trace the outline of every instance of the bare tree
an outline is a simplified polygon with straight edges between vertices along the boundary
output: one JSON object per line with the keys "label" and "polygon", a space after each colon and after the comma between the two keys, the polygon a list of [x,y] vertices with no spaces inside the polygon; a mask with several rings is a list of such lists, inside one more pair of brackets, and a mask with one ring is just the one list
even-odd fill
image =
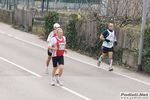
{"label": "bare tree", "polygon": [[[99,2],[93,3],[95,2],[90,2],[87,0],[86,0],[88,7],[83,9],[82,10],[82,16],[85,18],[92,20],[96,20],[102,22],[111,22],[118,26],[123,27],[128,26],[126,25],[131,24],[136,25],[141,23],[142,12],[143,6],[143,0],[100,0],[99,5],[99,7],[93,7]],[[150,1],[148,4],[147,21],[148,22],[149,22],[150,16],[149,10],[150,8]]]}

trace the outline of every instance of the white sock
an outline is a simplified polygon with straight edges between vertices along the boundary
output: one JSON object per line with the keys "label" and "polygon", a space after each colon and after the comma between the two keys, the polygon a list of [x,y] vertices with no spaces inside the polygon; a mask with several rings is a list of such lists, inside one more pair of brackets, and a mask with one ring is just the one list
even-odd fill
{"label": "white sock", "polygon": [[109,59],[110,67],[112,67],[112,65],[113,59]]}
{"label": "white sock", "polygon": [[60,79],[60,77],[58,76],[59,81]]}
{"label": "white sock", "polygon": [[99,61],[102,61],[100,60],[102,59],[100,55]]}
{"label": "white sock", "polygon": [[56,74],[60,73],[59,72],[58,68],[56,71]]}
{"label": "white sock", "polygon": [[54,77],[52,77],[52,80],[54,80]]}

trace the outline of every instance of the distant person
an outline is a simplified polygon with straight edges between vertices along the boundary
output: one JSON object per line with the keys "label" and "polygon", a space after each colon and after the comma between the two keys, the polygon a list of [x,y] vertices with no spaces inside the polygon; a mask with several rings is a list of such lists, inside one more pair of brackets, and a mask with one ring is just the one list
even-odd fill
{"label": "distant person", "polygon": [[56,79],[57,83],[58,83],[62,86],[63,84],[60,79],[61,75],[62,76],[64,64],[64,53],[67,53],[67,50],[65,48],[66,43],[66,39],[63,35],[63,30],[60,28],[59,28],[56,30],[57,36],[52,38],[50,44],[48,48],[51,50],[52,50],[52,57],[53,67],[52,74],[51,85],[54,86],[55,84],[54,78],[55,74],[56,71],[58,67],[57,66],[57,61],[59,64],[59,69],[58,78]]}
{"label": "distant person", "polygon": [[114,31],[114,27],[112,23],[109,23],[108,25],[108,29],[103,32],[100,37],[101,40],[103,40],[103,42],[102,46],[103,50],[101,51],[103,51],[101,56],[100,56],[99,60],[97,64],[97,66],[100,66],[101,61],[106,55],[107,52],[109,56],[109,62],[110,64],[109,71],[113,71],[112,65],[113,61],[112,56],[113,58],[113,50],[114,52],[113,44],[115,43],[116,46],[117,44],[116,35],[116,31]]}
{"label": "distant person", "polygon": [[[60,25],[57,23],[55,23],[53,27],[54,27],[54,29],[49,35],[47,39],[48,45],[48,47],[50,43],[52,38],[56,36],[57,36],[56,31],[59,27],[60,29]],[[52,57],[52,50],[48,49],[47,51],[48,53],[48,57],[46,61],[46,72],[48,75],[49,71],[49,67],[48,67],[51,59]]]}

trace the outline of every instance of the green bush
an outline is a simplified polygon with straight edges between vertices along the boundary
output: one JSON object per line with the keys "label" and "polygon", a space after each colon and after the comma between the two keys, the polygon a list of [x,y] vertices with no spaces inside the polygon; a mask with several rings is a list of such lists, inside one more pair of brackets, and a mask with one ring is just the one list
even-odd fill
{"label": "green bush", "polygon": [[45,22],[44,23],[44,27],[46,32],[45,33],[44,39],[48,39],[47,38],[50,32],[54,30],[53,25],[59,21],[59,13],[58,13],[55,11],[50,11],[52,12],[48,12],[44,18]]}
{"label": "green bush", "polygon": [[75,28],[75,24],[77,20],[75,17],[72,17],[72,20],[69,21],[66,27],[66,28],[67,33],[66,31],[65,36],[67,39],[66,40],[67,44],[67,48],[74,49],[76,48],[77,44],[77,38],[76,37],[77,33]]}
{"label": "green bush", "polygon": [[144,41],[143,54],[143,61],[147,71],[150,70],[150,28],[146,28],[145,32]]}

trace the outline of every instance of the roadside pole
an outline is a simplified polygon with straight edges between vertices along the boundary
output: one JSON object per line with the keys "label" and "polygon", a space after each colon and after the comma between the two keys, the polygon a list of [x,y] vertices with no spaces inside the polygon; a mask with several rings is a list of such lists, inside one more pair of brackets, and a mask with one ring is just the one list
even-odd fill
{"label": "roadside pole", "polygon": [[142,55],[144,40],[145,26],[146,20],[147,6],[147,0],[143,0],[144,4],[143,5],[143,9],[142,20],[141,31],[140,44],[139,51],[138,64],[138,71],[142,71]]}

